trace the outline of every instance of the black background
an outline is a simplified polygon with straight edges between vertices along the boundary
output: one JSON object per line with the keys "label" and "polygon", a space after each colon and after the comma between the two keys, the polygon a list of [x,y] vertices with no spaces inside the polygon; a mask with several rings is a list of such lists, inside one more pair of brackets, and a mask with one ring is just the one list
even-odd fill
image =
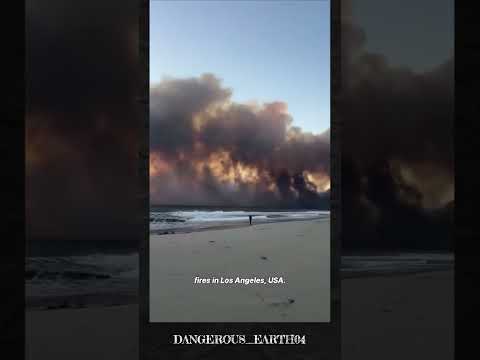
{"label": "black background", "polygon": [[[15,3],[4,13],[5,41],[3,57],[6,62],[4,68],[6,97],[4,107],[6,114],[2,124],[4,164],[2,175],[5,204],[5,224],[2,228],[3,249],[2,254],[2,273],[5,279],[2,283],[3,304],[1,317],[2,339],[2,352],[16,354],[20,358],[24,358],[24,280],[25,232],[24,204],[25,174],[24,160],[25,154],[25,89],[24,85],[25,49],[24,6],[20,3]],[[476,13],[469,7],[460,8],[458,4],[455,9],[456,25],[455,77],[456,81],[455,110],[455,146],[456,150],[455,165],[456,170],[455,233],[456,273],[455,284],[456,296],[455,300],[456,310],[455,314],[457,325],[455,342],[457,357],[464,354],[475,357],[476,350],[476,331],[467,332],[467,325],[476,324],[477,316],[475,310],[479,301],[478,293],[477,260],[478,249],[477,240],[472,224],[475,212],[473,206],[477,202],[473,192],[476,182],[476,158],[474,154],[474,147],[476,143],[478,110],[476,86],[477,65],[479,60],[478,39],[475,35]],[[137,123],[131,122],[134,129],[145,129],[144,117],[140,113]],[[221,358],[232,355],[227,346],[219,350]],[[202,354],[192,347],[187,355],[193,359]],[[80,53],[92,51],[86,41]],[[287,358],[283,349],[281,353],[273,351],[277,358]],[[133,152],[140,157],[144,154],[136,148]],[[75,138],[69,133],[65,133],[67,141]],[[56,54],[46,54],[46,59],[50,56],[61,56],[61,52]],[[138,229],[131,232],[141,239]],[[403,344],[405,339],[397,339],[399,345]],[[298,353],[292,348],[292,359]],[[108,164],[108,154],[104,159],[104,165]],[[89,14],[78,13],[79,18]],[[424,358],[426,354],[419,354],[419,358]],[[262,354],[263,358],[269,358],[267,354]],[[132,77],[142,76],[140,72]],[[133,244],[138,240],[132,239]]]}

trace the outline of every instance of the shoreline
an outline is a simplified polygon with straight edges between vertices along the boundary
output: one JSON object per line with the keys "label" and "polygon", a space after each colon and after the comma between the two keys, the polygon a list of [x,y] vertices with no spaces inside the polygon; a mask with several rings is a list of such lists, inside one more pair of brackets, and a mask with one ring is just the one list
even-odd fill
{"label": "shoreline", "polygon": [[229,223],[219,223],[207,227],[189,228],[181,228],[154,230],[149,230],[149,235],[159,236],[177,234],[188,234],[207,231],[212,231],[233,229],[248,228],[255,226],[270,224],[284,223],[289,222],[312,221],[316,220],[325,221],[329,221],[331,216],[319,216],[317,217],[313,217],[306,219],[289,219],[279,220],[276,218],[272,218],[272,220],[263,221],[256,223],[248,224],[248,216],[246,222],[246,223],[233,222]]}
{"label": "shoreline", "polygon": [[[243,227],[183,234],[153,235],[150,239],[150,322],[223,322],[227,321],[246,322],[254,321],[275,322],[315,322],[330,321],[330,222],[318,219],[296,221],[265,223]],[[260,282],[245,287],[235,281],[245,278],[260,278]],[[196,278],[201,279],[201,283],[193,282]],[[268,281],[282,278],[281,282]]]}
{"label": "shoreline", "polygon": [[355,272],[347,272],[341,273],[340,280],[360,279],[366,279],[383,278],[394,277],[411,276],[427,274],[431,273],[434,274],[440,272],[448,272],[454,270],[454,264],[446,265],[445,268],[439,269],[421,269],[417,270],[405,271],[389,271],[383,272],[377,271]]}
{"label": "shoreline", "polygon": [[[248,246],[254,257],[267,256],[269,261],[260,261],[262,269],[272,265],[270,253],[277,251],[278,237],[290,237],[296,245],[287,251],[298,251],[294,248],[305,239],[302,230],[296,235],[285,235],[283,230],[276,230],[302,226],[301,223],[316,223],[323,228],[328,229],[329,216],[320,216],[309,219],[291,219],[250,224],[228,224],[181,233],[157,235],[150,233],[151,242],[161,246],[185,247],[177,254],[184,259],[190,248],[202,257],[210,251],[212,260],[220,261],[224,258],[230,258],[236,252],[241,251],[245,242],[250,242]],[[442,251],[417,251],[410,249],[398,251],[386,251],[378,250],[355,252],[350,251],[341,256],[341,268],[338,275],[341,280],[365,278],[383,278],[408,276],[454,270],[455,264],[454,253]],[[33,292],[26,296],[26,310],[48,310],[105,307],[138,303],[138,269],[133,267],[129,271],[137,272],[136,277],[131,277],[131,283],[117,287],[108,285],[116,281],[115,273],[110,274],[107,267],[105,280],[92,279],[78,280],[79,290],[71,292],[61,290],[55,296],[56,284],[47,278],[45,285],[38,278],[36,286],[45,286],[46,291],[37,293]],[[318,263],[322,261],[314,252],[304,251],[299,259],[278,267],[279,272],[302,263],[303,259]],[[54,269],[56,276],[63,277],[65,272],[73,272],[68,267],[66,270]],[[306,236],[312,239],[319,239],[320,232],[313,230]],[[247,265],[236,266],[239,273],[251,270]],[[308,277],[314,282],[319,272],[314,270]],[[137,258],[139,254],[137,249],[125,254]],[[100,266],[100,270],[93,270],[92,274],[102,273],[102,262],[92,265]],[[234,244],[229,241],[230,232],[237,237]],[[191,253],[185,262],[197,260]],[[221,270],[212,270],[211,274],[223,275]],[[101,287],[100,291],[95,292],[92,282]],[[69,277],[59,279],[68,285]],[[83,266],[85,260],[79,259],[79,264]],[[40,267],[37,271],[42,275],[41,271],[47,271]],[[244,235],[255,240],[244,240]],[[53,258],[53,262],[65,260]],[[184,269],[180,265],[178,274]],[[129,256],[125,262],[132,262]],[[31,280],[26,279],[27,287]],[[98,258],[102,259],[103,254],[99,254]],[[322,239],[328,236],[326,231]],[[259,264],[253,263],[254,269]],[[102,281],[107,281],[103,288]],[[106,253],[107,258],[112,254]],[[188,239],[186,243],[181,239]],[[91,271],[81,269],[77,271]],[[285,256],[281,253],[276,255]],[[264,253],[259,254],[257,250]],[[73,266],[78,266],[73,262]]]}
{"label": "shoreline", "polygon": [[112,292],[101,294],[92,293],[77,295],[49,296],[26,299],[25,308],[28,311],[46,311],[66,309],[76,309],[99,308],[120,306],[135,305],[139,303],[139,294]]}

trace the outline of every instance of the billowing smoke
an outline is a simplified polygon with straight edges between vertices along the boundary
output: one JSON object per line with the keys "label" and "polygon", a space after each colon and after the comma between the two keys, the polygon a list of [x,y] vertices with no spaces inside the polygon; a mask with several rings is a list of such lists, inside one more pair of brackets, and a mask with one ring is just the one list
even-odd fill
{"label": "billowing smoke", "polygon": [[[138,1],[26,1],[27,71],[26,162],[27,221],[29,237],[117,239],[144,232],[132,223],[142,223],[142,185],[138,178],[139,157],[145,122],[137,98],[138,79],[143,70],[138,61]],[[342,1],[342,90],[344,92],[336,115],[342,118],[342,233],[344,247],[449,247],[454,184],[453,176],[453,58],[429,72],[420,74],[407,69],[394,68],[381,54],[372,54],[364,49],[367,40],[361,28],[348,16],[348,2]],[[288,203],[292,195],[298,205],[299,189],[305,189],[304,198],[309,198],[314,184],[317,189],[328,188],[328,135],[315,136],[293,129],[287,110],[280,104],[246,105],[232,103],[229,89],[222,88],[212,76],[195,80],[165,81],[165,88],[159,87],[159,93],[170,96],[170,101],[155,103],[155,93],[152,96],[152,112],[174,116],[152,119],[152,169],[159,172],[158,181],[151,181],[153,200],[176,203],[180,199],[188,199],[193,204],[209,199],[218,203],[230,202],[275,203],[279,198]],[[259,123],[247,119],[243,125],[235,121],[240,113],[268,120]],[[184,93],[173,91],[173,83],[195,89],[189,89],[189,99],[178,97]],[[231,120],[230,127],[214,120],[221,117]],[[191,181],[193,176],[203,175],[203,182]],[[253,179],[265,179],[252,187]],[[258,126],[253,132],[249,120]],[[225,164],[211,167],[205,164]],[[231,182],[236,177],[243,181]]]}
{"label": "billowing smoke", "polygon": [[443,249],[451,247],[454,191],[453,125],[454,119],[454,57],[428,72],[418,73],[406,68],[398,68],[391,65],[383,55],[365,51],[366,38],[363,30],[352,21],[349,10],[350,1],[342,1],[342,101],[338,111],[342,125],[342,155],[343,245],[349,248],[420,248]]}
{"label": "billowing smoke", "polygon": [[277,102],[262,104],[242,104],[231,101],[232,91],[223,87],[220,80],[212,74],[205,74],[197,78],[180,79],[168,78],[152,86],[150,94],[150,182],[151,202],[159,204],[197,204],[276,206],[311,208],[326,208],[328,204],[330,141],[328,131],[320,135],[306,133],[294,125],[285,103]]}
{"label": "billowing smoke", "polygon": [[138,153],[143,134],[140,106],[136,101],[141,70],[138,55],[138,2],[96,1],[89,0],[68,4],[63,1],[53,0],[48,2],[29,0],[26,4],[26,46],[27,58],[26,87],[27,91],[26,134],[26,167],[27,229],[29,238],[94,239],[110,239],[131,238],[133,234],[141,234],[140,203],[136,197],[141,185],[138,178]]}

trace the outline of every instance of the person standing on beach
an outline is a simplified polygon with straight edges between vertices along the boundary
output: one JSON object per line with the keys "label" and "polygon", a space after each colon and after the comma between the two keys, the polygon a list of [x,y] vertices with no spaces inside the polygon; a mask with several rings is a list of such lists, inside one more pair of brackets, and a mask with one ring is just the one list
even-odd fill
{"label": "person standing on beach", "polygon": [[251,226],[252,224],[252,215],[249,215],[249,222]]}

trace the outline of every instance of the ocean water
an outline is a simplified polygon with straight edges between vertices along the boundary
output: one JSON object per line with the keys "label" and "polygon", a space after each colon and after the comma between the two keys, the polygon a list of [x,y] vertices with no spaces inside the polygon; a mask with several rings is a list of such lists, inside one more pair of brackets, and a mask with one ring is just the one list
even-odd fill
{"label": "ocean water", "polygon": [[136,251],[124,254],[117,254],[97,253],[77,255],[31,256],[26,258],[25,287],[27,308],[44,307],[75,306],[86,306],[91,304],[106,305],[133,303],[137,301],[139,272],[139,256]]}
{"label": "ocean water", "polygon": [[150,231],[159,234],[172,232],[185,232],[201,230],[223,226],[249,224],[249,215],[251,215],[253,224],[299,220],[303,220],[321,218],[327,218],[331,215],[329,211],[311,210],[280,210],[238,208],[229,210],[212,208],[196,208],[152,207],[150,214]]}
{"label": "ocean water", "polygon": [[[26,304],[28,308],[45,308],[99,306],[132,303],[138,303],[139,265],[139,256],[135,246],[126,247],[119,249],[104,244],[70,245],[64,243],[59,247],[56,243],[41,247],[43,251],[30,253],[26,260],[25,280]],[[187,232],[225,225],[248,225],[248,215],[254,215],[253,224],[281,221],[289,221],[329,217],[329,211],[298,210],[282,211],[265,209],[261,210],[237,209],[228,210],[214,209],[190,209],[168,208],[152,208],[150,219],[150,231],[154,233],[171,232]],[[399,274],[452,269],[454,264],[454,254],[444,253],[400,252],[402,253],[349,255],[342,256],[341,271],[343,278],[378,275]]]}
{"label": "ocean water", "polygon": [[[135,247],[122,244],[119,248],[109,247],[107,243],[81,242],[51,242],[43,244],[32,244],[34,248],[26,258],[25,285],[27,307],[32,308],[83,306],[94,304],[107,305],[136,302],[138,297],[139,257]],[[212,207],[179,207],[165,206],[163,207],[152,207],[150,214],[150,229],[151,233],[176,232],[188,232],[223,226],[248,224],[248,215],[253,215],[253,224],[329,217],[329,211],[293,210],[250,209],[246,208],[223,209]]]}
{"label": "ocean water", "polygon": [[412,252],[399,252],[401,253],[362,255],[345,255],[341,257],[341,270],[343,278],[377,275],[404,274],[440,270],[448,270],[453,269],[454,263],[454,253],[434,253]]}

